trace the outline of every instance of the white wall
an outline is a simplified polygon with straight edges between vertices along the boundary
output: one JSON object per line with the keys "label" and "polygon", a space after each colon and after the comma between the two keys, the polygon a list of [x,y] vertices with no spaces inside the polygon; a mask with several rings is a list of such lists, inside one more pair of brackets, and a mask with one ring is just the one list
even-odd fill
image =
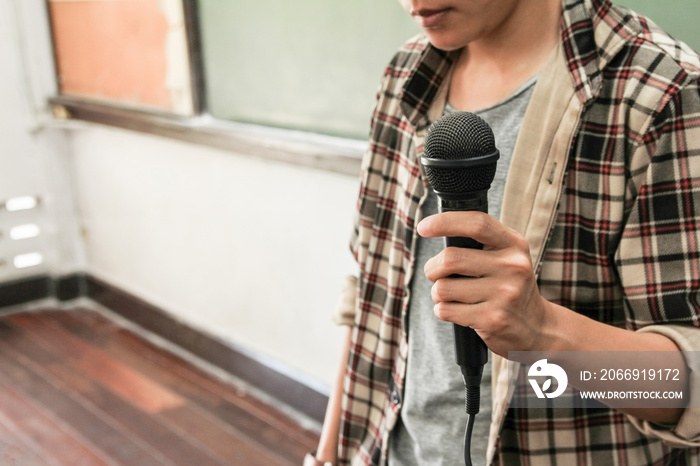
{"label": "white wall", "polygon": [[[84,266],[73,199],[66,135],[62,130],[47,128],[44,124],[47,118],[46,96],[53,92],[51,53],[40,45],[48,33],[40,28],[35,29],[23,19],[42,15],[43,4],[39,2],[0,0],[0,61],[3,65],[3,71],[0,75],[0,175],[0,204],[15,196],[37,196],[41,201],[37,208],[27,212],[13,213],[0,209],[0,281],[9,281],[46,273],[58,276],[81,270]],[[9,238],[9,228],[27,223],[37,224],[41,229],[41,235],[37,238],[13,241]],[[13,268],[13,256],[37,251],[45,258],[42,264],[25,269]]]}
{"label": "white wall", "polygon": [[70,139],[78,201],[84,228],[88,272],[161,307],[187,323],[219,337],[278,360],[326,384],[331,383],[338,356],[340,331],[330,320],[343,276],[352,271],[348,242],[357,186],[356,178],[277,163],[122,130],[94,126],[71,131]]}

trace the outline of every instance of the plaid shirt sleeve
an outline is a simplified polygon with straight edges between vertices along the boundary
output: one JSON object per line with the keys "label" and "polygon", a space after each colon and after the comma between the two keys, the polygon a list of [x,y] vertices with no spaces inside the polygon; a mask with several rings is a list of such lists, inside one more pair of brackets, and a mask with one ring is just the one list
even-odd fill
{"label": "plaid shirt sleeve", "polygon": [[[665,107],[655,114],[652,125],[639,146],[640,158],[647,161],[646,169],[633,176],[632,190],[637,194],[623,233],[616,259],[630,312],[634,316],[633,327],[646,331],[660,333],[672,339],[681,350],[691,352],[700,351],[700,187],[700,87],[696,78],[668,97]],[[679,423],[671,429],[663,429],[648,422],[632,418],[633,424],[648,436],[659,438],[671,445],[684,447],[700,445],[700,399],[696,399],[699,390],[693,388],[690,392],[689,406]],[[696,358],[691,358],[691,387],[700,384]]]}
{"label": "plaid shirt sleeve", "polygon": [[[666,105],[654,115],[653,122],[645,134],[641,135],[630,166],[631,180],[627,189],[633,204],[629,210],[615,259],[634,327],[638,328],[655,323],[687,324],[697,327],[700,323],[700,308],[698,304],[700,289],[700,270],[697,265],[700,255],[700,100],[698,81],[694,80],[668,96]],[[700,349],[700,334],[695,349]]]}
{"label": "plaid shirt sleeve", "polygon": [[333,320],[337,325],[348,326],[353,326],[355,316],[356,300],[357,276],[349,275],[344,280],[341,292],[335,310]]}

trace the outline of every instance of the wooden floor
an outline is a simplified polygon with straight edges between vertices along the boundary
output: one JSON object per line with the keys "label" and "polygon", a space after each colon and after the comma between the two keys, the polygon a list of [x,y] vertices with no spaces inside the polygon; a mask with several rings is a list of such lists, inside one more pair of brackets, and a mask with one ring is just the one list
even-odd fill
{"label": "wooden floor", "polygon": [[86,310],[61,311],[19,313],[0,316],[0,465],[127,465],[131,466],[164,465],[300,465],[304,454],[316,444],[316,434],[302,428],[290,418],[153,345],[95,312]]}

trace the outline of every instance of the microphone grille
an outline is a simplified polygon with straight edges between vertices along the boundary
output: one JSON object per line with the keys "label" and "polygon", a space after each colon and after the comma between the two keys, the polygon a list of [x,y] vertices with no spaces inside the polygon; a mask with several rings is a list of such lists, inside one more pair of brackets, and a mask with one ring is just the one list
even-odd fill
{"label": "microphone grille", "polygon": [[[443,160],[464,160],[488,155],[497,152],[493,133],[489,125],[479,116],[469,112],[454,112],[446,115],[434,122],[429,129],[424,144],[424,157]],[[495,176],[496,170],[496,162],[490,162],[482,165],[473,166],[466,168],[447,168],[424,165],[425,173],[431,185],[436,192],[447,193],[464,193],[484,190],[489,188]]]}

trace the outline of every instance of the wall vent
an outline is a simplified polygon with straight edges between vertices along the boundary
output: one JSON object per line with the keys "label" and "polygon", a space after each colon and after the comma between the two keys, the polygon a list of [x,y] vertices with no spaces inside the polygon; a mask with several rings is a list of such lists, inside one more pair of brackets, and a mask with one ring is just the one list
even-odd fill
{"label": "wall vent", "polygon": [[42,229],[38,220],[41,215],[41,199],[34,195],[22,195],[0,200],[0,281],[6,281],[19,277],[41,273],[45,272],[46,267],[42,267],[46,261],[43,245]]}

